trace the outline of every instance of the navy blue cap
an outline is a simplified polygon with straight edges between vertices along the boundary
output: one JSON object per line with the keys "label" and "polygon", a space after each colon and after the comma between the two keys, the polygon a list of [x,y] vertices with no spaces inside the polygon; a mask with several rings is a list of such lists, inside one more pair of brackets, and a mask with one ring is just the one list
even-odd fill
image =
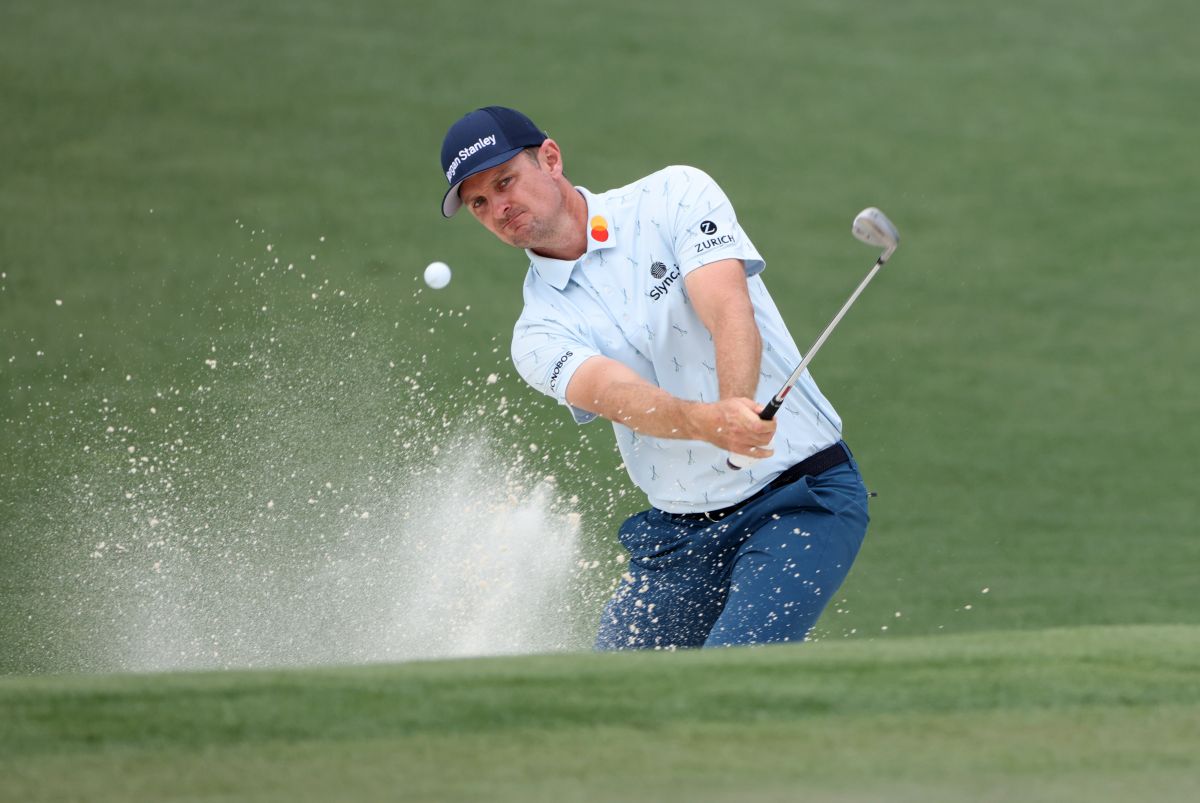
{"label": "navy blue cap", "polygon": [[476,110],[466,115],[451,126],[444,139],[441,154],[442,167],[450,186],[443,199],[442,212],[445,217],[452,217],[462,204],[459,194],[459,186],[470,176],[502,164],[527,147],[537,146],[547,139],[547,135],[536,127],[529,118],[514,109],[497,106],[491,106]]}

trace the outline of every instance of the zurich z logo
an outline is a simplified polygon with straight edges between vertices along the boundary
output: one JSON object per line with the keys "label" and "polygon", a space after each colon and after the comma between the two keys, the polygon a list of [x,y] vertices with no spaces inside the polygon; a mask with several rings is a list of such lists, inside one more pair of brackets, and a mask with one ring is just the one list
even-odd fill
{"label": "zurich z logo", "polygon": [[718,226],[712,220],[704,220],[699,224],[699,229],[702,234],[706,235],[708,239],[692,244],[696,254],[700,254],[710,249],[734,243],[735,239],[733,235],[729,234],[725,234],[718,237],[714,237],[718,230]]}

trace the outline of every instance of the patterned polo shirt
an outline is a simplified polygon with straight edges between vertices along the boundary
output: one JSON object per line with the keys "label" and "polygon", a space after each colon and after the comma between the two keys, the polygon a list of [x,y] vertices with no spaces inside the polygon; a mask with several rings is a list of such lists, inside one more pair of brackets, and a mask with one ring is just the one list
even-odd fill
{"label": "patterned polo shirt", "polygon": [[[683,280],[691,271],[720,260],[734,258],[744,262],[755,318],[762,337],[763,351],[756,401],[766,403],[802,358],[761,278],[765,263],[739,224],[727,196],[707,174],[693,167],[671,166],[624,187],[597,194],[577,187],[587,204],[587,250],[577,261],[549,259],[527,250],[531,263],[524,285],[524,309],[514,329],[512,357],[519,374],[533,387],[566,405],[566,390],[576,369],[591,356],[602,355],[623,363],[643,378],[681,399],[710,402],[720,399],[713,338],[694,311]],[[739,472],[728,468],[724,451],[704,441],[649,437],[614,421],[613,427],[626,470],[654,507],[673,513],[713,510],[738,502],[762,488],[783,470],[841,439],[841,419],[806,371],[778,414],[773,456]],[[587,423],[597,416],[571,407],[576,422]]]}

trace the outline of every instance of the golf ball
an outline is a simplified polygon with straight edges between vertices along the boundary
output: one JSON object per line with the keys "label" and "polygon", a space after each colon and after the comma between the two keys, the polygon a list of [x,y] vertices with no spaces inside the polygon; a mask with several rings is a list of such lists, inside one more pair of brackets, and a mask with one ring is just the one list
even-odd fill
{"label": "golf ball", "polygon": [[449,284],[451,277],[451,269],[445,262],[436,261],[429,264],[424,271],[424,280],[428,286],[434,289],[441,289]]}

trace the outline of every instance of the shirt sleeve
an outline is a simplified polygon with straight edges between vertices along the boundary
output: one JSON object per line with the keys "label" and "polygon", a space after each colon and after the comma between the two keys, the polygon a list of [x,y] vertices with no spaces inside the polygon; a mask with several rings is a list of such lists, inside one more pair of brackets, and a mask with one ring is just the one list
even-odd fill
{"label": "shirt sleeve", "polygon": [[765,262],[739,224],[729,199],[715,181],[703,171],[693,167],[677,166],[667,169],[667,205],[673,215],[672,228],[676,256],[683,275],[710,263],[725,259],[739,259],[744,262],[747,277],[755,275],[765,269]]}
{"label": "shirt sleeve", "polygon": [[571,406],[566,400],[566,390],[574,373],[585,360],[601,353],[591,342],[592,338],[582,325],[564,323],[567,319],[551,306],[531,305],[527,299],[526,307],[514,329],[511,354],[514,365],[522,378],[532,387],[568,407],[576,423],[585,424],[597,418],[596,414]]}

